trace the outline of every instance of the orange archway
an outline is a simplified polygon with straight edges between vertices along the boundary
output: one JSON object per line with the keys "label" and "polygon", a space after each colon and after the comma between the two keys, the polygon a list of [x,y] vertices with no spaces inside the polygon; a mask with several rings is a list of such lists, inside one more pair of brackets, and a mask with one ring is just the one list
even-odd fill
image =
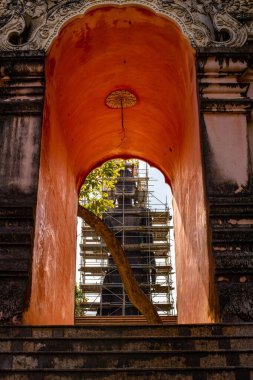
{"label": "orange archway", "polygon": [[[113,7],[109,6],[92,10],[86,14],[71,21],[62,30],[50,49],[46,61],[46,95],[42,141],[33,266],[31,304],[25,316],[26,323],[58,324],[73,323],[73,291],[75,276],[75,248],[77,196],[81,183],[90,170],[106,160],[115,157],[136,157],[144,159],[161,170],[172,187],[174,198],[175,228],[178,288],[178,309],[180,322],[206,322],[212,320],[212,290],[209,285],[211,272],[208,251],[206,218],[199,135],[198,110],[195,83],[195,59],[194,50],[175,23],[146,9],[132,6],[124,7]],[[117,89],[125,89],[134,93],[137,99],[136,106],[124,109],[124,134],[120,121],[120,111],[106,107],[105,100],[108,94]]]}

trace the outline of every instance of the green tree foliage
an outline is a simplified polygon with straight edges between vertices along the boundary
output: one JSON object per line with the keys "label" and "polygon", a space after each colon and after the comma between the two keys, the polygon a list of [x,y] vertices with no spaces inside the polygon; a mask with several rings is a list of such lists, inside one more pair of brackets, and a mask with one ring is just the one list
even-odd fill
{"label": "green tree foliage", "polygon": [[124,161],[118,159],[105,162],[103,165],[95,169],[87,176],[85,181],[80,191],[79,198],[79,203],[86,208],[92,212],[96,215],[101,217],[102,213],[106,211],[109,208],[113,208],[114,204],[113,199],[110,199],[109,195],[111,190],[114,188],[117,181],[117,177],[119,176],[119,172],[124,166]]}
{"label": "green tree foliage", "polygon": [[84,316],[85,314],[84,310],[82,306],[82,302],[83,304],[86,300],[82,291],[78,285],[76,285],[75,288],[75,316],[78,317]]}
{"label": "green tree foliage", "polygon": [[[93,170],[86,178],[84,183],[81,188],[79,195],[79,202],[82,206],[86,208],[94,214],[101,218],[103,213],[109,208],[113,208],[114,204],[113,200],[109,198],[109,193],[115,186],[120,169],[124,168],[124,161],[118,159],[105,162],[103,165]],[[84,316],[85,312],[81,304],[86,301],[82,291],[78,285],[76,285],[75,290],[75,316],[78,317]]]}

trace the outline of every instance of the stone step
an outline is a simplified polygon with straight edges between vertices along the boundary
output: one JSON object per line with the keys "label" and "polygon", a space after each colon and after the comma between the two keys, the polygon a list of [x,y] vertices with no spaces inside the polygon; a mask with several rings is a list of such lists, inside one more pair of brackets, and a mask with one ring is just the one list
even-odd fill
{"label": "stone step", "polygon": [[215,368],[211,367],[207,367],[204,369],[192,367],[193,368],[151,368],[140,369],[132,368],[111,368],[71,369],[61,370],[49,369],[17,370],[13,371],[9,370],[1,370],[1,380],[85,380],[100,380],[130,380],[128,379],[139,380],[252,380],[253,374],[253,367],[244,368],[236,367],[219,367]]}
{"label": "stone step", "polygon": [[182,336],[223,336],[227,337],[234,336],[248,336],[253,337],[253,323],[237,324],[200,324],[182,325],[178,324],[158,325],[128,325],[116,326],[110,325],[100,326],[96,325],[78,326],[8,326],[0,327],[0,338],[13,337],[54,338],[95,337],[101,338],[106,337],[116,337],[121,338],[129,336],[139,336],[143,337],[148,336],[167,336],[171,337]]}
{"label": "stone step", "polygon": [[0,339],[0,351],[5,352],[38,352],[47,351],[52,352],[56,351],[67,352],[108,351],[121,350],[125,351],[140,350],[164,350],[168,351],[179,350],[200,350],[204,351],[213,350],[237,350],[253,348],[253,337],[245,337],[201,336],[182,337],[168,336],[147,336],[143,337],[137,336],[129,336],[123,337],[106,337],[102,338],[96,337],[70,338],[29,338],[25,337],[13,338],[4,338]]}
{"label": "stone step", "polygon": [[[147,323],[146,318],[142,315],[135,316],[131,315],[127,315],[129,316],[93,316],[75,317],[75,325],[130,325],[146,325]],[[177,315],[165,315],[167,316],[162,315],[160,317],[164,325],[165,324],[177,324]]]}
{"label": "stone step", "polygon": [[134,379],[145,380],[149,379],[198,380],[253,380],[253,323],[246,324],[179,325],[173,324],[149,326],[141,325],[101,325],[71,326],[10,326],[0,327],[0,380],[47,380],[98,379],[109,380]]}
{"label": "stone step", "polygon": [[181,368],[198,367],[203,368],[208,367],[242,366],[253,367],[253,350],[234,350],[231,352],[227,350],[197,351],[167,351],[159,350],[115,351],[88,351],[84,353],[76,352],[9,352],[0,352],[0,369],[37,369],[54,368],[59,369],[82,368],[139,368],[161,368],[166,367]]}

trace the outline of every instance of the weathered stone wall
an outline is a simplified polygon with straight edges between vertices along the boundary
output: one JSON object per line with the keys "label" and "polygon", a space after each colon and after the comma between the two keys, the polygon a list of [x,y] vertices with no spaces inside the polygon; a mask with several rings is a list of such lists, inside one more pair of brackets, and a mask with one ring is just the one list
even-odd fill
{"label": "weathered stone wall", "polygon": [[219,295],[220,317],[222,321],[253,321],[253,315],[253,213],[252,160],[252,121],[251,117],[252,105],[252,92],[248,86],[252,86],[252,74],[251,63],[252,51],[249,47],[232,52],[223,48],[223,51],[210,49],[203,50],[199,53],[198,64],[199,70],[198,74],[201,103],[202,120],[201,124],[207,191],[210,209],[210,223],[212,231],[212,250],[215,263],[215,280]]}
{"label": "weathered stone wall", "polygon": [[[42,159],[38,214],[36,219],[37,243],[34,264],[41,275],[32,279],[43,290],[44,278],[51,270],[52,276],[48,276],[45,299],[50,299],[49,311],[56,307],[50,292],[63,271],[52,270],[50,249],[58,244],[53,267],[59,269],[61,249],[68,255],[62,244],[67,221],[72,220],[69,235],[74,248],[74,226],[76,193],[83,178],[93,166],[108,158],[121,155],[142,157],[157,165],[174,185],[176,208],[181,202],[180,211],[176,210],[179,227],[176,232],[179,249],[185,249],[178,261],[181,274],[179,278],[182,312],[203,310],[203,293],[213,307],[209,316],[213,317],[216,293],[222,321],[253,321],[252,305],[253,251],[252,227],[253,223],[253,176],[252,71],[252,12],[250,5],[240,0],[235,7],[232,1],[220,3],[190,2],[142,2],[136,7],[151,20],[140,28],[144,38],[126,59],[122,59],[126,52],[126,45],[132,49],[137,34],[133,33],[129,44],[130,33],[137,25],[122,19],[124,37],[114,51],[122,52],[112,66],[113,49],[109,52],[108,43],[120,36],[113,31],[106,40],[96,39],[100,52],[106,48],[101,60],[90,60],[84,71],[82,64],[87,61],[91,45],[87,43],[91,28],[82,31],[79,38],[70,32],[70,41],[76,40],[78,50],[72,52],[77,65],[67,62],[64,71],[61,67],[71,44],[59,53],[57,62],[52,60],[50,70],[58,66],[58,80],[50,83],[57,100],[55,104],[50,103],[57,115],[55,120],[48,114],[48,119],[56,129],[44,128],[44,149]],[[83,2],[63,1],[61,5],[44,2],[30,9],[23,3],[16,7],[7,2],[1,7],[1,27],[0,49],[14,53],[1,53],[0,71],[0,322],[17,322],[29,302],[34,225],[37,198],[39,156],[44,84],[44,54],[37,49],[47,50],[63,24],[78,14],[81,18],[90,5]],[[193,118],[191,108],[181,107],[185,100],[184,91],[193,88],[184,81],[191,69],[181,70],[182,59],[172,61],[172,55],[166,62],[170,37],[160,45],[154,39],[147,43],[147,37],[153,36],[152,26],[160,18],[140,7],[144,4],[165,17],[174,21],[162,36],[175,29],[185,34],[197,50],[197,65],[201,118],[200,127],[206,189],[198,191],[203,184],[201,170],[196,164],[200,155],[196,144],[198,135],[191,132],[191,122],[177,134],[175,126]],[[105,114],[97,111],[105,104],[95,97],[103,89],[105,98],[110,88],[101,87],[101,83],[114,87],[116,83],[109,80],[118,78],[117,86],[124,84],[119,78],[127,78],[127,84],[135,89],[139,80],[140,88],[150,89],[150,101],[143,111],[146,118],[142,125],[136,116],[131,130],[137,132],[130,142],[122,139],[122,132],[109,116],[105,127]],[[178,54],[179,48],[185,49],[184,34],[170,42]],[[51,223],[57,226],[59,216],[52,208],[55,203],[61,210],[61,234],[57,235]],[[35,291],[30,321],[37,321],[36,303],[39,299]],[[83,137],[83,128],[85,124],[90,126],[86,131],[90,143],[79,144]],[[152,67],[148,68],[146,78],[143,69],[146,65],[146,55],[152,58]],[[68,165],[64,165],[66,147],[73,156]],[[128,69],[132,64],[137,66],[131,83]],[[64,274],[64,281],[68,281],[74,258]],[[57,139],[63,133],[65,140],[57,151]],[[71,209],[61,199],[67,199],[71,187]],[[53,299],[62,302],[58,295],[63,290],[58,282],[58,292]],[[94,61],[97,66],[96,79],[88,74],[94,69]],[[158,106],[154,108],[153,99],[157,99],[157,94],[162,95]],[[114,133],[116,145],[107,153]],[[77,99],[77,104],[72,97],[70,103],[68,97],[71,90]],[[87,94],[78,84],[87,82]],[[109,71],[106,80],[98,75],[103,75],[106,67]],[[118,61],[124,72],[114,70]],[[64,166],[64,176],[59,176],[61,165]],[[66,194],[61,197],[61,180]],[[155,60],[154,50],[159,50],[159,57]],[[210,218],[205,219],[207,204]],[[70,125],[71,121],[76,129],[75,135]],[[189,150],[190,142],[194,151],[192,156]],[[184,141],[188,141],[188,146],[179,146]],[[67,186],[67,178],[71,178],[71,186]],[[71,218],[64,219],[70,209]],[[94,91],[94,83],[98,85],[99,91]],[[62,92],[62,82],[68,84]],[[98,150],[98,135],[102,137]],[[119,27],[117,19],[112,28]],[[159,81],[157,73],[164,73]],[[182,85],[182,91],[173,91]],[[70,74],[75,72],[74,82]],[[206,255],[209,247],[211,256]],[[190,167],[192,158],[194,170]],[[184,292],[184,288],[188,291],[189,297]],[[83,168],[79,166],[83,158]]]}
{"label": "weathered stone wall", "polygon": [[32,255],[34,223],[37,193],[40,146],[44,85],[44,53],[22,52],[24,53],[2,53],[0,57],[0,290],[0,322],[17,322],[21,317],[24,308],[29,303],[30,283],[30,275]]}

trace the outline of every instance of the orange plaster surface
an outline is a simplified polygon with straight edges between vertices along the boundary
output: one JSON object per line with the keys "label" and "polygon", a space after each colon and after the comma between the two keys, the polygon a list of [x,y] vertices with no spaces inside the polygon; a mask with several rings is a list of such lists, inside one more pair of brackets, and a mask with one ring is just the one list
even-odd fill
{"label": "orange plaster surface", "polygon": [[[206,213],[203,188],[195,82],[195,62],[194,51],[176,24],[143,8],[131,7],[107,7],[95,9],[67,24],[62,30],[49,51],[46,63],[46,93],[37,212],[33,268],[32,294],[30,307],[24,318],[25,323],[57,324],[73,322],[75,248],[77,194],[84,179],[90,171],[104,161],[116,157],[135,157],[144,159],[161,170],[172,187],[175,205],[175,226],[177,265],[179,322],[204,322],[211,321],[210,313],[209,262],[207,245]],[[124,109],[124,130],[121,125],[120,110],[108,108],[105,103],[106,96],[115,89],[127,89],[136,95],[137,103],[134,107]]]}

